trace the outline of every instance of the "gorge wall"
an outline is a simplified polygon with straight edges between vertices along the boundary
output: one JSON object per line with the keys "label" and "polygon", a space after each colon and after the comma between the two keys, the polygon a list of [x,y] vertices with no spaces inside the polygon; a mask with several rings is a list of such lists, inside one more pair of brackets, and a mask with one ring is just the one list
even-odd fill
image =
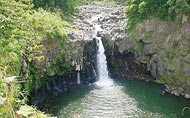
{"label": "gorge wall", "polygon": [[[76,67],[79,66],[80,68],[82,83],[94,82],[96,78],[96,45],[93,39],[93,35],[95,28],[92,23],[99,24],[102,30],[96,34],[101,37],[104,45],[108,63],[108,67],[111,77],[121,79],[137,79],[141,80],[154,81],[158,83],[165,84],[167,92],[171,93],[177,96],[181,95],[187,98],[190,98],[190,48],[190,22],[189,17],[184,15],[177,18],[176,21],[162,21],[156,18],[152,18],[141,23],[137,24],[135,31],[132,33],[124,27],[127,25],[127,21],[124,15],[124,7],[120,7],[109,4],[99,6],[94,4],[92,5],[85,5],[80,7],[80,13],[75,16],[79,19],[68,21],[74,26],[77,31],[71,30],[67,32],[67,35],[70,40],[65,43],[64,48],[59,47],[60,42],[44,42],[44,47],[43,53],[46,57],[44,62],[37,63],[41,68],[43,75],[47,75],[47,71],[49,77],[58,76],[60,77],[55,81],[58,83],[65,80],[67,85],[76,84],[77,77],[76,74]],[[56,62],[53,58],[57,56],[64,60],[64,63]],[[68,67],[71,67],[71,71],[65,75],[65,73],[59,74]],[[68,63],[68,66],[60,67],[60,64]],[[52,80],[50,81],[51,85],[54,86]],[[94,21],[89,21],[93,19],[97,19]],[[50,67],[49,71],[46,67]]]}
{"label": "gorge wall", "polygon": [[122,39],[116,40],[115,43],[121,53],[125,51],[131,52],[135,53],[137,63],[146,64],[147,70],[151,73],[152,77],[156,79],[155,82],[162,83],[166,85],[166,91],[167,91],[177,96],[181,95],[187,97],[185,98],[190,98],[190,90],[189,92],[190,84],[190,62],[189,64],[190,56],[190,20],[188,16],[183,15],[177,17],[176,21],[161,21],[155,18],[150,19],[138,24],[135,30],[135,35],[126,34]]}

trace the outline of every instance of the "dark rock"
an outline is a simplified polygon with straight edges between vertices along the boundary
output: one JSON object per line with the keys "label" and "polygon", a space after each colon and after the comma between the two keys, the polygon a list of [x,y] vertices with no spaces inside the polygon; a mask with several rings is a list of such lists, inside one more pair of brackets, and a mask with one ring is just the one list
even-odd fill
{"label": "dark rock", "polygon": [[120,15],[120,11],[118,10],[113,12],[112,11],[111,15]]}

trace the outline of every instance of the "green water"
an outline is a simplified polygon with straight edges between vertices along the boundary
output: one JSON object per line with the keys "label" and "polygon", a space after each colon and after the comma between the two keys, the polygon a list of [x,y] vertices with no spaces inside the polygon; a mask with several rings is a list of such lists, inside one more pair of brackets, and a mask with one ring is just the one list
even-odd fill
{"label": "green water", "polygon": [[157,85],[141,81],[119,81],[115,82],[114,86],[102,88],[97,88],[89,87],[76,89],[71,91],[60,97],[55,99],[52,107],[56,108],[56,111],[54,115],[58,116],[58,118],[190,118],[190,112],[188,109],[184,110],[184,116],[181,113],[184,107],[190,106],[190,100],[188,100],[178,97],[168,95],[162,96],[159,93],[160,87]]}

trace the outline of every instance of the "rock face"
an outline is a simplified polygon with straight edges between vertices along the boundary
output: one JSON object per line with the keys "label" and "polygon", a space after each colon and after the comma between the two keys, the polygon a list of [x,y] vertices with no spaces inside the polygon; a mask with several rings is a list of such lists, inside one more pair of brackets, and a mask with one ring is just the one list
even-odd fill
{"label": "rock face", "polygon": [[166,84],[166,91],[167,91],[177,96],[182,95],[189,99],[190,87],[190,65],[189,61],[190,49],[190,17],[182,15],[178,17],[175,21],[167,22],[161,21],[155,18],[151,19],[152,20],[147,20],[141,23],[136,26],[135,36],[128,35],[121,40],[116,41],[119,49],[121,52],[126,51],[134,52],[138,62],[147,65],[147,70],[151,73],[152,77],[156,79],[156,82],[162,83]]}
{"label": "rock face", "polygon": [[148,72],[146,68],[145,64],[140,64],[140,63],[136,61],[134,53],[132,53],[127,49],[135,50],[136,48],[135,47],[136,43],[135,41],[130,39],[130,37],[126,31],[125,26],[127,22],[127,20],[124,15],[124,11],[125,11],[124,7],[110,4],[100,5],[92,4],[88,4],[90,5],[85,5],[80,7],[80,13],[75,16],[79,19],[77,19],[69,22],[78,30],[76,31],[70,31],[69,33],[69,37],[73,40],[84,41],[86,42],[84,47],[83,58],[83,69],[84,75],[92,79],[88,79],[91,81],[95,80],[96,76],[96,48],[95,43],[92,39],[96,36],[102,37],[103,45],[104,43],[105,53],[107,57],[108,67],[111,76],[122,79],[150,79],[150,77],[148,77]]}
{"label": "rock face", "polygon": [[[125,22],[123,17],[124,13],[123,14],[123,9],[121,6],[120,8],[115,5],[108,4],[104,5],[88,4],[90,5],[86,5],[79,7],[80,11],[79,14],[76,14],[77,19],[75,19],[69,22],[75,27],[76,31],[68,31],[68,35],[71,40],[81,42],[85,42],[85,45],[81,45],[81,47],[83,47],[83,54],[82,58],[79,55],[78,58],[82,59],[83,72],[83,75],[87,77],[90,82],[91,80],[91,82],[95,80],[97,75],[96,68],[96,44],[94,40],[93,42],[93,38],[97,36],[106,37],[105,41],[108,41],[112,45],[114,41],[111,40],[113,35],[114,36],[120,32],[123,30],[123,26]],[[107,50],[111,50],[114,48],[110,48]]]}
{"label": "rock face", "polygon": [[145,73],[148,73],[144,65],[140,65],[135,62],[135,55],[131,53],[130,53],[126,50],[126,46],[130,46],[131,40],[128,40],[129,42],[122,41],[127,45],[123,45],[122,50],[118,41],[121,40],[126,39],[125,33],[125,27],[124,27],[127,21],[126,20],[124,14],[124,9],[121,5],[120,7],[111,4],[99,5],[94,4],[94,5],[90,4],[92,5],[88,5],[82,6],[80,8],[80,13],[76,16],[80,19],[75,20],[71,22],[79,32],[78,34],[75,32],[70,32],[70,34],[72,34],[71,38],[80,40],[81,41],[83,40],[89,42],[85,44],[84,50],[83,57],[84,74],[90,78],[94,78],[91,81],[95,79],[96,73],[96,48],[95,44],[96,45],[94,41],[92,41],[93,37],[97,36],[102,37],[103,45],[104,43],[105,53],[107,57],[108,65],[108,66],[111,76],[113,76],[122,79],[144,79],[145,77],[144,78]]}
{"label": "rock face", "polygon": [[[105,44],[112,46],[114,39],[112,42],[111,38],[123,30],[123,24],[125,23],[123,15],[123,8],[119,8],[113,5],[105,5],[101,6],[93,4],[95,5],[85,5],[80,7],[80,13],[76,15],[76,19],[69,21],[72,26],[74,30],[68,30],[64,40],[62,39],[48,39],[44,38],[44,39],[41,43],[42,45],[41,50],[41,55],[45,58],[42,60],[34,60],[32,64],[36,68],[29,68],[33,70],[29,72],[38,75],[37,79],[41,78],[40,80],[42,84],[39,86],[36,80],[33,84],[38,87],[31,91],[31,96],[35,96],[29,99],[32,104],[38,104],[42,103],[50,98],[58,95],[78,86],[77,83],[77,71],[80,71],[81,79],[81,85],[87,84],[95,81],[97,76],[96,67],[96,55],[97,49],[95,41],[92,39],[97,35],[102,35],[105,41],[109,41],[109,44],[105,42]],[[108,48],[105,50],[110,50],[108,56],[112,53],[113,48]],[[70,67],[71,69],[69,73],[63,72]],[[114,62],[114,64],[118,62]]]}
{"label": "rock face", "polygon": [[[182,95],[187,98],[190,98],[190,32],[190,18],[186,16],[179,16],[175,22],[167,22],[161,21],[155,18],[145,21],[141,23],[136,26],[135,35],[130,35],[129,31],[125,29],[125,25],[127,21],[124,16],[124,8],[109,4],[103,5],[89,4],[91,5],[85,5],[80,7],[80,13],[76,15],[76,19],[68,21],[74,26],[75,30],[68,30],[67,35],[70,41],[65,43],[64,54],[66,54],[63,58],[72,65],[80,65],[82,78],[87,81],[93,82],[96,78],[96,45],[93,39],[97,35],[101,37],[105,48],[105,53],[107,57],[108,64],[108,68],[112,76],[117,78],[126,79],[145,79],[149,80],[149,74],[156,82],[161,83],[166,85],[166,91],[178,96]],[[49,42],[44,42],[45,47],[43,51],[46,56],[47,61],[44,62],[47,67],[51,61],[50,65],[54,62],[51,57],[62,52],[63,51],[58,42],[54,42],[54,44]],[[51,73],[51,77],[57,74],[57,71]]]}

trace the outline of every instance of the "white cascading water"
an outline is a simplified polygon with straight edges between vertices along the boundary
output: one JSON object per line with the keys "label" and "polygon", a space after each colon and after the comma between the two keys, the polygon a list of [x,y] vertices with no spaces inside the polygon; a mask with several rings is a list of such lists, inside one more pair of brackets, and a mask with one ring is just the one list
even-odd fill
{"label": "white cascading water", "polygon": [[81,82],[80,81],[80,72],[78,70],[77,75],[77,83],[79,86]]}
{"label": "white cascading water", "polygon": [[98,79],[97,77],[98,81],[96,83],[97,86],[102,87],[108,87],[113,85],[113,81],[112,80],[109,76],[108,74],[107,63],[106,57],[104,53],[105,51],[103,44],[101,40],[101,37],[96,37],[96,42],[98,47],[97,56],[97,65]]}
{"label": "white cascading water", "polygon": [[[106,57],[104,53],[105,52],[103,44],[101,40],[101,37],[98,37],[94,36],[96,40],[97,48],[98,46],[97,57],[97,75],[98,73],[97,80],[99,81],[95,82],[96,86],[101,87],[108,87],[113,85],[113,80],[111,79],[110,78],[108,74],[107,63]],[[94,31],[94,35],[95,35],[100,31],[102,31],[101,25],[99,23],[98,25],[98,20],[101,16],[103,14],[99,14],[96,16],[91,18],[88,22],[93,25],[95,29]]]}

